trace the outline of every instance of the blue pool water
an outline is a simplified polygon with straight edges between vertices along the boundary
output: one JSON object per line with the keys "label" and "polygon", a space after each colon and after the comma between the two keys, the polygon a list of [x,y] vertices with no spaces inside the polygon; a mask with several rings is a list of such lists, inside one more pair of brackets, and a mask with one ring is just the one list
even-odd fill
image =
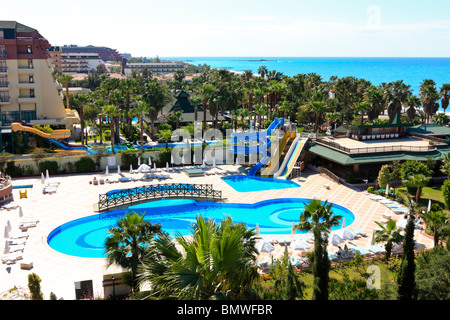
{"label": "blue pool water", "polygon": [[250,176],[236,175],[238,176],[229,176],[221,178],[234,189],[239,192],[252,192],[259,191],[280,189],[291,188],[297,188],[301,186],[293,181],[287,180],[282,180],[270,178],[266,178]]}
{"label": "blue pool water", "polygon": [[[298,223],[300,216],[303,212],[305,204],[309,203],[311,199],[294,198],[267,200],[253,204],[198,202],[191,200],[163,200],[146,203],[129,207],[128,209],[118,210],[77,219],[62,225],[55,229],[49,234],[47,239],[49,246],[55,250],[68,255],[91,258],[105,258],[104,245],[105,241],[109,235],[108,231],[111,227],[116,225],[118,220],[124,217],[127,212],[132,211],[145,215],[145,219],[154,224],[160,223],[163,230],[173,236],[191,234],[191,226],[196,220],[196,216],[204,216],[219,221],[230,215],[234,223],[244,223],[250,228],[255,228],[258,223],[261,234],[291,234],[292,222]],[[354,214],[344,207],[334,204],[332,210],[334,214],[338,214],[344,217],[346,226],[354,222]],[[333,230],[339,229],[342,225],[333,227]]]}

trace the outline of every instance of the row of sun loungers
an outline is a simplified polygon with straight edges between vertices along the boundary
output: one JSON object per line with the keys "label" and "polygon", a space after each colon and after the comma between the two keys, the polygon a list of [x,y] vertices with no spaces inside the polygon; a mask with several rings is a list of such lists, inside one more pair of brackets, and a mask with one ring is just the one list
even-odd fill
{"label": "row of sun loungers", "polygon": [[13,264],[20,260],[21,261],[20,266],[23,269],[29,269],[33,267],[33,261],[25,260],[23,256],[26,245],[27,240],[29,237],[28,229],[32,227],[36,227],[39,220],[31,216],[25,216],[21,215],[19,222],[18,230],[14,230],[9,220],[5,226],[4,233],[5,243],[4,252],[1,258],[2,263],[9,265]]}
{"label": "row of sun loungers", "polygon": [[239,170],[235,169],[229,169],[225,170],[217,168],[215,169],[213,169],[206,171],[205,172],[206,175],[219,175],[234,174],[238,174],[240,173]]}
{"label": "row of sun loungers", "polygon": [[393,200],[385,198],[385,197],[378,195],[371,194],[367,192],[366,193],[372,200],[377,201],[383,204],[397,214],[404,214],[409,212],[409,209],[397,202]]}

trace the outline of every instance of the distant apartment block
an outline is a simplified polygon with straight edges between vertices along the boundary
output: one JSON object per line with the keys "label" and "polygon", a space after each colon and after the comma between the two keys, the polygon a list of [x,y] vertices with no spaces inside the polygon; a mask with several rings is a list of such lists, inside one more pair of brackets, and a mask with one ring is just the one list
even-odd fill
{"label": "distant apartment block", "polygon": [[67,129],[72,130],[73,123],[79,123],[79,117],[77,113],[71,110],[66,110],[63,103],[63,97],[61,92],[62,86],[52,77],[53,69],[51,65],[49,52],[50,44],[37,30],[14,21],[0,21],[0,119],[3,129],[7,128],[14,120],[20,120],[31,124],[50,125],[57,129]]}
{"label": "distant apartment block", "polygon": [[85,46],[69,45],[65,45],[60,47],[63,53],[74,54],[83,54],[90,53],[90,54],[94,53],[98,54],[99,58],[105,61],[118,61],[122,62],[123,58],[117,50],[106,47],[98,46],[93,46],[91,45]]}
{"label": "distant apartment block", "polygon": [[127,63],[124,69],[124,73],[126,76],[130,76],[133,70],[137,71],[142,73],[144,69],[148,69],[154,75],[160,75],[169,73],[173,73],[179,70],[184,70],[184,65],[179,62],[162,62],[160,63]]}

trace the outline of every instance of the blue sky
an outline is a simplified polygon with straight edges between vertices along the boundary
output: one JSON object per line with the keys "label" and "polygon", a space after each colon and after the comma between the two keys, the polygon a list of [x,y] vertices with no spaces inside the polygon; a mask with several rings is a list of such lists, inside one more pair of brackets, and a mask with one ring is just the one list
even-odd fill
{"label": "blue sky", "polygon": [[15,20],[37,29],[54,45],[74,44],[107,46],[137,56],[250,56],[269,57],[274,56],[347,57],[448,57],[450,52],[450,0],[419,1],[415,0],[314,0],[257,0],[229,0],[225,1],[209,0],[158,0],[108,0],[80,0],[71,2],[48,0],[19,0],[3,3],[0,13],[0,20]]}

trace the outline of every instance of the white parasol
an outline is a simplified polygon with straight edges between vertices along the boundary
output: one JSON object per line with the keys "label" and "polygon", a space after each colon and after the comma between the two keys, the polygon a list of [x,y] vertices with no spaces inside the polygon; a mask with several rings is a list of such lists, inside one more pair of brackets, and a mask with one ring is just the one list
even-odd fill
{"label": "white parasol", "polygon": [[256,249],[260,252],[271,252],[275,250],[275,247],[270,243],[266,241],[259,241],[255,246]]}
{"label": "white parasol", "polygon": [[295,250],[307,250],[311,248],[311,247],[305,240],[301,239],[298,239],[292,242],[291,243],[290,247]]}

